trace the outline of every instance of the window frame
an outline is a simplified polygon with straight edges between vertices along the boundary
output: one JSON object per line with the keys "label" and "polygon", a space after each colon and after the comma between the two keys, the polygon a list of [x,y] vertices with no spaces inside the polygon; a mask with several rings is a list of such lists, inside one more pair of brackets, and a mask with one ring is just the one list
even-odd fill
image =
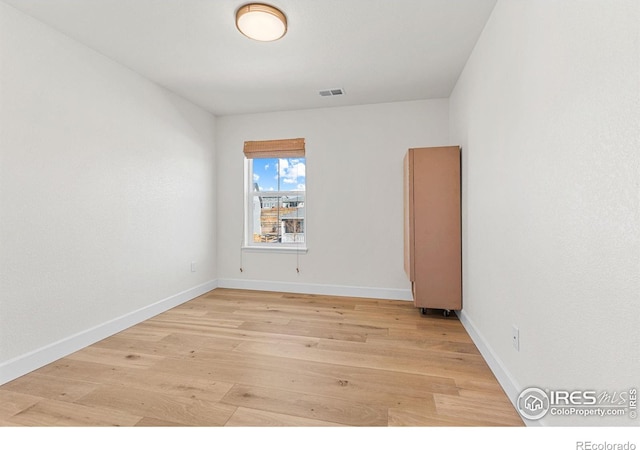
{"label": "window frame", "polygon": [[[270,156],[268,157],[244,158],[244,229],[242,250],[267,251],[285,253],[305,253],[308,251],[307,202],[307,177],[305,172],[305,191],[292,191],[288,190],[274,191],[254,191],[253,170],[254,159],[289,159],[294,157],[276,157]],[[304,204],[303,214],[299,218],[303,219],[304,223],[303,228],[304,242],[286,242],[264,243],[257,243],[253,241],[254,207],[254,197],[265,196],[265,192],[274,193],[273,197],[297,196],[302,196]],[[299,158],[304,158],[306,167],[307,161],[306,155]]]}

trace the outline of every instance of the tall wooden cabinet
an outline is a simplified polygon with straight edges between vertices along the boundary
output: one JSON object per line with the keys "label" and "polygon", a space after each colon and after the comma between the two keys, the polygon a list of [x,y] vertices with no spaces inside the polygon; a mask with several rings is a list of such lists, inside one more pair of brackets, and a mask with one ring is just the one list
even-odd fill
{"label": "tall wooden cabinet", "polygon": [[414,304],[425,312],[426,308],[443,309],[448,316],[449,310],[460,310],[462,306],[461,247],[461,197],[460,174],[460,148],[456,146],[449,147],[417,148],[409,149],[404,159],[405,183],[404,190],[405,236],[405,270],[412,284]]}

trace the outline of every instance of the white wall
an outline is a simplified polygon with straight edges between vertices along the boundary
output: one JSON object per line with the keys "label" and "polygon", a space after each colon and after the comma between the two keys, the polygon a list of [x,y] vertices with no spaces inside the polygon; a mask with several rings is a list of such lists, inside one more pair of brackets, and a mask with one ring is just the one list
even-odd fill
{"label": "white wall", "polygon": [[[640,146],[639,4],[634,1],[499,1],[450,99],[450,141],[463,146],[463,204],[464,318],[513,395],[529,385],[550,389],[586,389],[619,391],[638,386],[640,367]],[[639,424],[626,418],[548,417],[543,418],[543,424],[619,425]],[[511,325],[520,327],[520,352],[511,346]]]}
{"label": "white wall", "polygon": [[[221,117],[217,119],[216,144],[218,163],[218,272],[221,286],[259,288],[405,299],[410,298],[409,284],[403,269],[403,250],[402,159],[409,147],[444,145],[448,143],[448,100],[436,100]],[[240,272],[240,249],[243,221],[243,144],[245,140],[262,140],[298,137],[306,138],[307,175],[306,224],[309,252],[299,256],[300,274],[296,273],[297,255],[244,251],[242,261],[244,272]]]}
{"label": "white wall", "polygon": [[[0,2],[0,383],[90,342],[208,288],[216,277],[214,117],[141,77]],[[195,274],[190,271],[191,260],[197,263]]]}

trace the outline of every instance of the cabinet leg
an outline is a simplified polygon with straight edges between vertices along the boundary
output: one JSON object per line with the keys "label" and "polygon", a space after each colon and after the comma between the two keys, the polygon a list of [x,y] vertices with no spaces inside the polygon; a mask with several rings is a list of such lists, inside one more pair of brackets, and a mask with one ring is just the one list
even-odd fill
{"label": "cabinet leg", "polygon": [[427,308],[420,308],[420,311],[421,315],[425,316],[427,313]]}

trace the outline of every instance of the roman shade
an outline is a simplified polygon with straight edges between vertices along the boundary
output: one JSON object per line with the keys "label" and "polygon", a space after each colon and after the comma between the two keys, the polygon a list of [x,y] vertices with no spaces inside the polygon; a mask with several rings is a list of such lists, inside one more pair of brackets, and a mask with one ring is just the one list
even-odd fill
{"label": "roman shade", "polygon": [[280,158],[303,157],[305,156],[305,138],[295,138],[293,139],[267,140],[261,141],[245,141],[243,151],[245,156],[250,159],[257,158]]}

